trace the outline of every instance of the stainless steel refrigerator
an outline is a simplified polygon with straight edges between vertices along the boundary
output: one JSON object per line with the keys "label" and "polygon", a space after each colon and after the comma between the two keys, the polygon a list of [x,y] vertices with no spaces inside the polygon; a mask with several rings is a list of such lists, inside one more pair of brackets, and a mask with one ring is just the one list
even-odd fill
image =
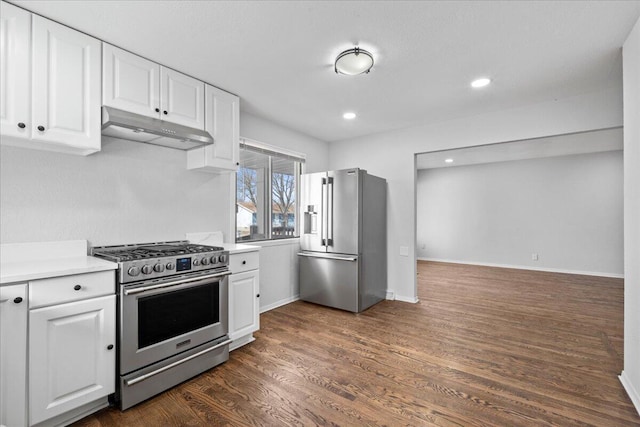
{"label": "stainless steel refrigerator", "polygon": [[364,170],[357,168],[301,175],[300,211],[301,224],[299,264],[300,300],[359,313],[385,298],[387,285],[386,230],[386,180],[369,174]]}

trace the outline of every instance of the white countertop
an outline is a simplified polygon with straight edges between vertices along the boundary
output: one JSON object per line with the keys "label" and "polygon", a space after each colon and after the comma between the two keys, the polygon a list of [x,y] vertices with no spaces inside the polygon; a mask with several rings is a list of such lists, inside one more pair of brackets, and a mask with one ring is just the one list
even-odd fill
{"label": "white countertop", "polygon": [[235,243],[223,243],[223,233],[219,231],[215,231],[213,232],[208,232],[186,233],[186,238],[192,243],[215,246],[221,246],[231,254],[257,251],[261,250],[259,246],[255,246]]}
{"label": "white countertop", "polygon": [[40,260],[36,262],[32,261],[27,261],[2,263],[0,267],[0,286],[18,282],[25,282],[31,280],[54,277],[117,269],[118,264],[89,256],[87,256]]}
{"label": "white countertop", "polygon": [[47,242],[0,244],[0,286],[32,280],[117,269],[118,264],[87,255],[87,240],[76,240],[74,241]]}
{"label": "white countertop", "polygon": [[221,246],[231,254],[251,252],[260,250],[260,247],[258,246],[242,244],[232,243],[222,243]]}

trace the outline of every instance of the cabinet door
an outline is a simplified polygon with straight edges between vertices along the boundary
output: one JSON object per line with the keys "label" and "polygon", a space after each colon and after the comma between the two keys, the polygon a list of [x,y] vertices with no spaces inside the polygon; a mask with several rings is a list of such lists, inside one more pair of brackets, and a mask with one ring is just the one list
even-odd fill
{"label": "cabinet door", "polygon": [[27,299],[27,284],[0,287],[0,421],[1,426],[26,426],[26,384],[27,378],[26,374],[27,358],[27,318],[28,314]]}
{"label": "cabinet door", "polygon": [[82,155],[100,150],[101,137],[101,41],[74,30],[33,14],[32,28],[33,46],[32,138],[39,141],[79,148]]}
{"label": "cabinet door", "polygon": [[254,270],[229,276],[229,294],[230,302],[229,321],[230,339],[234,340],[258,330],[259,328],[259,270]]}
{"label": "cabinet door", "polygon": [[160,84],[159,80],[160,66],[153,62],[103,42],[103,105],[109,106],[131,112],[154,118],[160,118]]}
{"label": "cabinet door", "polygon": [[204,82],[198,80],[167,68],[161,66],[161,107],[162,119],[175,123],[199,129],[204,129]]}
{"label": "cabinet door", "polygon": [[35,424],[106,396],[115,391],[115,348],[108,349],[110,345],[115,345],[115,295],[102,297],[52,306],[30,311],[29,360],[29,369],[30,423]]}
{"label": "cabinet door", "polygon": [[5,136],[16,136],[22,138],[29,138],[31,133],[30,108],[30,39],[31,13],[2,1],[0,5],[0,117],[0,129],[3,137],[2,142],[7,142]]}
{"label": "cabinet door", "polygon": [[187,155],[189,169],[196,169],[209,170],[215,172],[236,171],[238,167],[239,155],[239,97],[209,85],[205,87],[205,129],[214,138],[214,144],[189,151]]}

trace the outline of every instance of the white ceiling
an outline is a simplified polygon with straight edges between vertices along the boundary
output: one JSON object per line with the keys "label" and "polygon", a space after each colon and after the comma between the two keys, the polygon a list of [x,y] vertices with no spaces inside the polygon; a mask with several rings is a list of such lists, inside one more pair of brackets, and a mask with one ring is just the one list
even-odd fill
{"label": "white ceiling", "polygon": [[[416,125],[472,115],[621,86],[621,46],[640,14],[640,1],[458,1],[110,1],[102,0],[80,1],[14,1],[13,3],[239,95],[243,110],[328,142]],[[352,77],[334,74],[333,61],[338,53],[357,44],[374,54],[376,62],[370,74]],[[483,90],[472,90],[468,83],[477,76],[490,76],[495,82]],[[345,122],[341,114],[348,110],[357,112],[359,118]]]}

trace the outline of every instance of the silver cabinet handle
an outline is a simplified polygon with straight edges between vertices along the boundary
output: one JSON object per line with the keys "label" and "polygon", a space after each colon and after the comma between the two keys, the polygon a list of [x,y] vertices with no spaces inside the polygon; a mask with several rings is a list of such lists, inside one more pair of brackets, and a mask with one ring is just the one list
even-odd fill
{"label": "silver cabinet handle", "polygon": [[175,286],[177,285],[189,283],[206,280],[212,278],[222,277],[230,275],[231,273],[229,270],[224,272],[203,276],[187,279],[178,280],[170,282],[159,284],[130,289],[126,289],[124,292],[125,295],[131,295],[153,290]]}
{"label": "silver cabinet handle", "polygon": [[212,347],[201,351],[185,358],[165,366],[156,370],[140,376],[130,380],[125,380],[124,382],[126,386],[131,386],[154,376],[168,370],[187,362],[200,356],[224,346],[231,343],[233,340],[227,340]]}

